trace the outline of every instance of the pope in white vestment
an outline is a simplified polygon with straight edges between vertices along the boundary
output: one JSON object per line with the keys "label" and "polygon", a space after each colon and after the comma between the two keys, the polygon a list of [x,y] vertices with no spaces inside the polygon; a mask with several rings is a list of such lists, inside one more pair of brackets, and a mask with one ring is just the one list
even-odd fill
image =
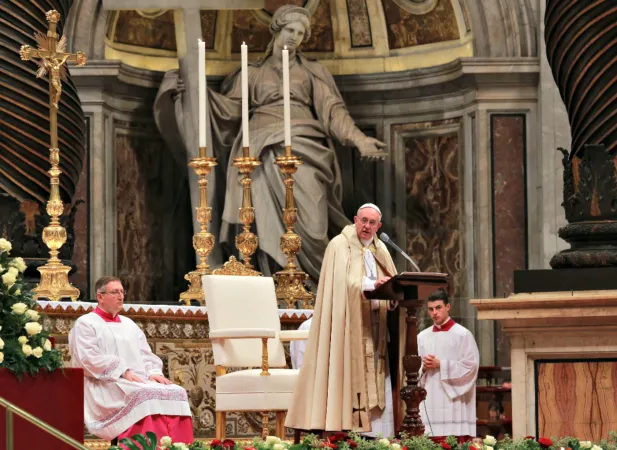
{"label": "pope in white vestment", "polygon": [[314,316],[300,327],[311,328],[306,346],[299,342],[291,345],[293,367],[301,368],[293,402],[287,415],[286,426],[302,430],[356,431],[371,435],[393,436],[394,432],[394,414],[391,382],[387,354],[386,302],[376,300],[369,302],[363,296],[364,291],[372,290],[397,272],[384,244],[376,239],[375,234],[381,225],[381,214],[376,205],[366,204],[359,209],[353,225],[348,226],[328,246],[321,272]]}
{"label": "pope in white vestment", "polygon": [[86,426],[90,433],[107,440],[126,437],[151,431],[156,433],[159,440],[167,434],[176,442],[193,442],[191,414],[186,391],[181,387],[173,384],[163,376],[161,359],[152,352],[141,329],[130,319],[117,314],[122,306],[123,292],[121,283],[110,277],[105,277],[112,280],[101,287],[97,284],[97,296],[99,304],[95,311],[80,317],[68,335],[73,367],[83,368],[85,377],[85,416]]}
{"label": "pope in white vestment", "polygon": [[438,291],[427,299],[427,307],[435,325],[422,331],[418,336],[418,351],[423,360],[420,383],[427,391],[427,398],[419,407],[426,434],[436,438],[446,437],[451,435],[468,439],[475,437],[476,433],[476,382],[479,365],[479,352],[474,338],[470,331],[452,320],[449,316],[450,305],[446,294],[442,291]]}

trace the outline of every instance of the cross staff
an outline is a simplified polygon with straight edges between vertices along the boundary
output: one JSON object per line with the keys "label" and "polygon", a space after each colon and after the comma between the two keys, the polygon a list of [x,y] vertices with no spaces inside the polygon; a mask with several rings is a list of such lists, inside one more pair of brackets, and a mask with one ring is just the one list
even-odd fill
{"label": "cross staff", "polygon": [[19,51],[22,60],[28,61],[36,58],[39,68],[36,74],[38,79],[49,73],[50,115],[50,159],[51,167],[49,171],[50,177],[50,196],[47,206],[47,212],[50,217],[50,223],[43,231],[43,240],[50,250],[50,257],[47,264],[38,268],[41,275],[41,281],[34,290],[36,299],[45,298],[53,301],[68,297],[75,301],[80,294],[79,290],[71,285],[68,280],[68,274],[71,267],[64,266],[58,257],[59,250],[66,241],[67,234],[59,219],[64,209],[63,204],[59,191],[59,177],[62,173],[59,167],[60,157],[59,153],[57,117],[59,102],[62,92],[62,80],[66,80],[67,72],[66,61],[75,61],[78,67],[86,64],[86,56],[82,51],[74,54],[66,52],[66,37],[59,38],[57,31],[57,25],[61,16],[56,10],[49,10],[45,15],[49,25],[47,35],[37,32],[34,36],[38,44],[38,50],[24,44]]}
{"label": "cross staff", "polygon": [[66,38],[64,35],[60,40],[56,29],[60,18],[60,14],[54,10],[46,12],[46,18],[49,24],[49,28],[46,36],[40,33],[36,33],[35,37],[38,43],[38,50],[33,49],[30,45],[23,45],[20,50],[20,55],[21,59],[27,61],[35,58],[39,59],[38,63],[40,67],[36,74],[38,79],[49,72],[51,105],[53,115],[53,109],[57,110],[62,90],[61,80],[66,79],[66,61],[74,61],[80,67],[86,64],[86,57],[84,53],[80,51],[74,54],[65,52],[66,48]]}

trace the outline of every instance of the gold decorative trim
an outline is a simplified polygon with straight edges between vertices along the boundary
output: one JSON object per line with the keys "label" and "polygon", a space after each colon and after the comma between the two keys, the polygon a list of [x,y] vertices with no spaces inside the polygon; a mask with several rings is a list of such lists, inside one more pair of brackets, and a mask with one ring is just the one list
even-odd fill
{"label": "gold decorative trim", "polygon": [[213,275],[243,276],[261,276],[260,272],[247,268],[244,264],[240,263],[234,256],[231,256],[229,260],[221,268],[217,269],[212,272]]}

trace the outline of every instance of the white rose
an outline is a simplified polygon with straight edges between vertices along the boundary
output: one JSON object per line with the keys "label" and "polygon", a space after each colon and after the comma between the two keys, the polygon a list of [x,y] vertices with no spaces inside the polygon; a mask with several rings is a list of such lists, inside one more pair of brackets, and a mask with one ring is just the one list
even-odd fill
{"label": "white rose", "polygon": [[175,450],[189,450],[188,446],[184,443],[178,442],[180,443],[174,443],[172,448]]}
{"label": "white rose", "polygon": [[593,445],[591,441],[580,441],[580,447],[584,449],[591,449],[592,445]]}
{"label": "white rose", "polygon": [[34,322],[38,321],[40,317],[38,312],[30,309],[26,311],[26,315],[30,320]]}
{"label": "white rose", "polygon": [[0,337],[0,349],[1,351],[4,347],[4,342]]}
{"label": "white rose", "polygon": [[275,444],[274,444],[272,448],[274,450],[284,450],[285,448],[285,446],[283,444],[279,443]]}
{"label": "white rose", "polygon": [[280,443],[280,438],[279,438],[275,436],[268,436],[266,437],[266,441],[265,443],[270,446],[274,445],[275,444]]}
{"label": "white rose", "polygon": [[10,263],[11,266],[15,267],[18,271],[22,273],[26,270],[27,266],[24,261],[22,257],[18,257],[13,259]]}
{"label": "white rose", "polygon": [[29,336],[33,336],[40,333],[42,331],[42,327],[39,323],[35,322],[28,322],[24,327]]}
{"label": "white rose", "polygon": [[32,352],[33,356],[34,356],[37,358],[41,358],[43,354],[43,349],[40,347],[36,347]]}
{"label": "white rose", "polygon": [[51,341],[48,338],[43,345],[43,349],[46,351],[51,351],[52,347]]}
{"label": "white rose", "polygon": [[26,304],[19,302],[20,303],[15,303],[15,304],[11,306],[12,312],[18,315],[24,314],[28,309],[28,307]]}
{"label": "white rose", "polygon": [[486,446],[494,446],[497,442],[496,438],[490,435],[487,435],[484,439],[483,441]]}
{"label": "white rose", "polygon": [[396,443],[392,443],[391,445],[391,449],[396,450],[401,450],[401,446],[400,445]]}
{"label": "white rose", "polygon": [[484,450],[494,450],[492,446],[490,446],[486,445],[484,448]]}
{"label": "white rose", "polygon": [[597,445],[593,445],[591,448],[591,450],[603,450],[602,447],[601,447]]}
{"label": "white rose", "polygon": [[9,267],[9,270],[8,268],[7,273],[9,273],[15,276],[16,278],[19,274],[19,272],[17,268],[13,267]]}
{"label": "white rose", "polygon": [[7,240],[3,238],[0,238],[0,253],[4,252],[5,250],[8,254],[12,249],[12,244]]}
{"label": "white rose", "polygon": [[29,345],[23,345],[22,348],[23,353],[27,356],[30,356],[32,353],[32,347]]}
{"label": "white rose", "polygon": [[9,271],[2,275],[2,282],[6,285],[10,287],[16,282],[17,278],[12,272]]}
{"label": "white rose", "polygon": [[388,439],[384,438],[380,439],[379,439],[378,443],[383,445],[390,446],[390,441]]}
{"label": "white rose", "polygon": [[20,336],[18,339],[19,344],[23,345],[27,343],[28,342],[28,338],[25,336]]}
{"label": "white rose", "polygon": [[4,355],[1,351],[0,353],[0,365],[3,361],[4,359]]}
{"label": "white rose", "polygon": [[[169,436],[165,436],[160,439],[160,443],[161,447],[165,449],[170,447],[172,444],[172,440]],[[49,342],[49,340],[45,343]]]}
{"label": "white rose", "polygon": [[22,290],[18,289],[14,292],[14,295],[21,295],[21,291]]}

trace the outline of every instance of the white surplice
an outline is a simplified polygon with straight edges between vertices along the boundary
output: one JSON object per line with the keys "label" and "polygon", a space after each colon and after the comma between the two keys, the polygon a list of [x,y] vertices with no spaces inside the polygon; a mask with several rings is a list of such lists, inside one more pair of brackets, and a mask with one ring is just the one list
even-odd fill
{"label": "white surplice", "polygon": [[[140,420],[150,415],[191,416],[187,395],[182,387],[175,385],[164,385],[147,379],[153,375],[162,375],[162,361],[151,350],[141,329],[129,318],[120,316],[120,322],[107,322],[95,313],[90,313],[78,318],[69,335],[69,344],[73,367],[83,368],[85,376],[84,388],[85,392],[85,421],[89,432],[103,439],[111,440]],[[128,381],[120,377],[128,368],[143,379],[143,383]]]}
{"label": "white surplice", "polygon": [[[394,435],[394,414],[391,379],[390,375],[388,358],[386,352],[386,358],[385,365],[386,369],[385,380],[385,407],[382,411],[378,408],[374,408],[370,411],[371,415],[371,432],[361,434],[374,437],[379,435],[386,437],[390,437]],[[362,290],[367,291],[374,290],[375,282],[377,278],[377,268],[375,258],[371,251],[367,247],[372,241],[362,241],[365,246],[364,258],[365,274],[362,279]],[[307,344],[306,340],[293,341],[290,345],[290,350],[292,365],[293,369],[299,369],[302,364],[305,349]],[[379,335],[379,318],[375,315],[373,323],[373,337],[376,343]],[[302,323],[298,329],[303,330],[310,329],[312,319],[309,319]],[[380,301],[380,300],[371,300],[372,308],[377,315]]]}
{"label": "white surplice", "polygon": [[422,370],[420,384],[427,390],[427,398],[420,406],[420,411],[426,434],[433,436],[476,436],[476,382],[479,365],[479,352],[474,338],[470,331],[456,323],[449,330],[445,331],[434,331],[432,327],[425,329],[418,336],[418,352],[422,358],[428,355],[433,355],[440,360],[440,369],[434,369]]}

